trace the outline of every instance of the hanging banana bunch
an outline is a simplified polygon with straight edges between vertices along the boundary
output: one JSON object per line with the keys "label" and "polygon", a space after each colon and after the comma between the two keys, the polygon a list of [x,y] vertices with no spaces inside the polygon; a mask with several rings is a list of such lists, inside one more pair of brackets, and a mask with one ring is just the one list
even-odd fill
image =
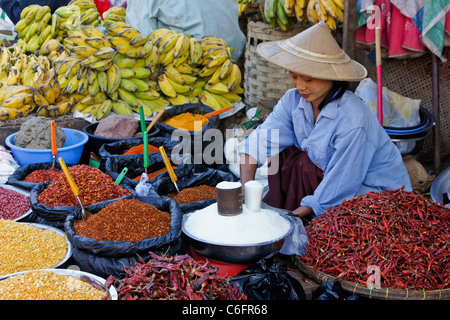
{"label": "hanging banana bunch", "polygon": [[239,4],[238,15],[239,17],[248,10],[249,5],[258,1],[259,0],[237,0],[238,4]]}
{"label": "hanging banana bunch", "polygon": [[343,22],[344,0],[310,0],[306,2],[306,7],[303,7],[303,12],[306,12],[307,20],[312,23],[315,24],[321,21],[324,21],[330,31],[336,30],[338,24]]}
{"label": "hanging banana bunch", "polygon": [[118,22],[125,22],[126,12],[126,8],[117,6],[113,6],[106,11],[102,13],[103,22],[104,26],[108,26],[113,23]]}
{"label": "hanging banana bunch", "polygon": [[265,0],[264,7],[264,16],[267,23],[269,24],[270,28],[275,28],[279,27],[283,31],[288,31],[293,28],[294,20],[291,16],[289,16],[285,8],[287,6],[286,3],[289,0]]}

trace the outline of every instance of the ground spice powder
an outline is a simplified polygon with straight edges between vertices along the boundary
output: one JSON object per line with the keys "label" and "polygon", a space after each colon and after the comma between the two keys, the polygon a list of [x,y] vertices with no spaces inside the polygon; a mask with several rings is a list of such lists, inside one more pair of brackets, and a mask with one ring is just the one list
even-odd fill
{"label": "ground spice powder", "polygon": [[151,205],[134,199],[122,199],[112,203],[95,214],[91,215],[87,220],[75,220],[73,227],[76,234],[84,237],[96,239],[100,241],[116,241],[137,242],[142,240],[161,236],[169,234],[171,217],[169,212],[162,211]]}
{"label": "ground spice powder", "polygon": [[179,204],[192,203],[206,200],[210,200],[216,198],[216,189],[217,188],[205,185],[201,185],[195,187],[187,188],[180,191],[180,193],[169,193],[164,196],[172,198]]}
{"label": "ground spice powder", "polygon": [[208,118],[203,115],[199,114],[194,114],[187,112],[175,116],[163,122],[163,123],[171,126],[178,129],[182,129],[190,131],[198,131],[202,130],[203,126],[208,122]]}
{"label": "ground spice powder", "polygon": [[[143,154],[144,152],[144,146],[145,145],[141,144],[131,148],[127,151],[123,154],[125,155],[130,154]],[[148,145],[148,152],[149,154],[155,152],[160,150],[156,147],[151,145]]]}

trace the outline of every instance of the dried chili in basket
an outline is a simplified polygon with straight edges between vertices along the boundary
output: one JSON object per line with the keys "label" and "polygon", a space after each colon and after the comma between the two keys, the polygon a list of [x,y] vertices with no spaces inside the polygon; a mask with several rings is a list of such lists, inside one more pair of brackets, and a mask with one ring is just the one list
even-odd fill
{"label": "dried chili in basket", "polygon": [[306,228],[309,240],[307,254],[299,258],[315,270],[336,277],[365,285],[369,275],[367,269],[369,265],[377,265],[381,270],[381,286],[396,289],[429,290],[450,288],[450,210],[418,193],[404,191],[403,188],[377,193],[372,192],[346,200],[339,205],[331,208],[320,217],[313,220]]}
{"label": "dried chili in basket", "polygon": [[210,200],[216,198],[216,188],[211,186],[203,185],[193,187],[184,189],[179,192],[181,193],[169,193],[164,195],[171,198],[172,198],[179,204],[193,203],[206,200]]}
{"label": "dried chili in basket", "polygon": [[[89,205],[130,195],[131,191],[116,184],[114,180],[108,175],[104,173],[100,170],[83,164],[73,166],[68,169],[72,176],[80,192],[80,197],[85,205]],[[52,208],[56,206],[79,206],[79,203],[72,190],[64,174],[56,177],[37,197],[39,203],[46,205]]]}

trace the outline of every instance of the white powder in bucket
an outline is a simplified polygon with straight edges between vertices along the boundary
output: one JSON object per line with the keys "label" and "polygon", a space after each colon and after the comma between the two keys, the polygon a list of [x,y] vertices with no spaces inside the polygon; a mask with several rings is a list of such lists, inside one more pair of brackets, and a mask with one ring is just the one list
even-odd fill
{"label": "white powder in bucket", "polygon": [[272,241],[281,238],[289,231],[290,223],[276,212],[266,209],[262,209],[259,211],[253,211],[243,206],[243,211],[240,215],[228,216],[219,215],[217,209],[217,203],[214,204],[186,215],[184,221],[184,228],[187,233],[197,239],[207,243],[223,245],[249,245]]}

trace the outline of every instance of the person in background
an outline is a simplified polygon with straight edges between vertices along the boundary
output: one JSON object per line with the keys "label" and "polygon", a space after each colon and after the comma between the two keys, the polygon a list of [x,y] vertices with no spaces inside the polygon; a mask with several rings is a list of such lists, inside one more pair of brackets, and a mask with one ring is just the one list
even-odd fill
{"label": "person in background", "polygon": [[236,62],[242,54],[246,39],[240,28],[238,20],[238,4],[236,0],[218,0],[214,1],[194,0],[127,0],[126,22],[131,25],[139,31],[145,36],[149,35],[153,30],[160,28],[166,28],[189,35],[191,35],[198,39],[204,36],[217,36],[224,39],[230,47],[235,49],[232,57]]}
{"label": "person in background", "polygon": [[349,81],[360,81],[367,76],[367,71],[362,65],[351,59],[340,47],[325,25],[321,22],[286,40],[261,43],[257,49],[259,54],[268,61],[288,71],[294,88],[287,91],[264,122],[239,145],[241,163],[240,174],[242,185],[254,179],[256,168],[269,159],[268,191],[263,200],[267,205],[292,211],[302,218],[313,218],[319,216],[331,206],[336,206],[346,199],[372,191],[376,192],[404,187],[407,192],[412,190],[411,183],[400,152],[368,107],[362,100],[347,88]]}
{"label": "person in background", "polygon": [[52,13],[57,9],[62,6],[66,6],[71,0],[19,0],[21,1],[15,0],[0,0],[0,6],[7,15],[11,21],[15,24],[20,20],[20,14],[24,8],[30,5],[35,4],[39,5],[44,6],[46,5],[50,7]]}

